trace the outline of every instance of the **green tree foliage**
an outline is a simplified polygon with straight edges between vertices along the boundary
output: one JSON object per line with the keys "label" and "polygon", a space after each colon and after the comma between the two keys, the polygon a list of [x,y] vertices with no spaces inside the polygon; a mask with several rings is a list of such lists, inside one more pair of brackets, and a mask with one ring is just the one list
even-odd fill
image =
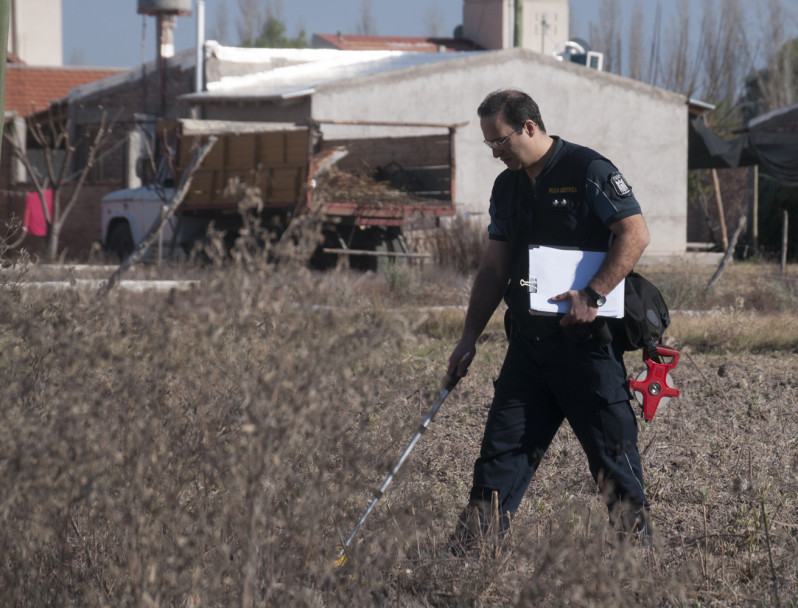
{"label": "green tree foliage", "polygon": [[242,45],[246,47],[269,48],[306,48],[309,46],[306,32],[303,28],[295,38],[289,38],[286,34],[286,26],[281,20],[271,15],[266,21],[260,33],[254,40],[250,39],[243,40]]}

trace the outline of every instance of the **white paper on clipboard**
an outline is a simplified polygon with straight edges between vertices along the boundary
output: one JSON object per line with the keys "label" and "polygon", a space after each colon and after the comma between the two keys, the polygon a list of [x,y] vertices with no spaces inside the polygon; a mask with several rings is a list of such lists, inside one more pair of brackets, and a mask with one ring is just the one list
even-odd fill
{"label": "white paper on clipboard", "polygon": [[[606,252],[581,251],[574,249],[543,246],[530,246],[529,251],[529,273],[530,309],[531,313],[566,313],[568,308],[568,302],[550,302],[552,297],[570,290],[584,288],[599,269],[606,256]],[[607,302],[599,309],[598,316],[616,318],[622,318],[624,311],[624,280],[607,295]]]}

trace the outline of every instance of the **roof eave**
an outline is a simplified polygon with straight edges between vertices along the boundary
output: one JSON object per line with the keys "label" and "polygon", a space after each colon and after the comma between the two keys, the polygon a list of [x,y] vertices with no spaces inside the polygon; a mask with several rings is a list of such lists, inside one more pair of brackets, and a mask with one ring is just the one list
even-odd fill
{"label": "roof eave", "polygon": [[716,105],[700,100],[693,98],[688,98],[687,102],[690,112],[694,114],[702,114],[703,112],[712,111],[716,109]]}
{"label": "roof eave", "polygon": [[216,103],[220,102],[231,103],[281,102],[303,98],[312,96],[315,92],[315,88],[307,88],[299,90],[293,91],[286,93],[271,95],[265,95],[254,93],[230,94],[209,92],[191,93],[177,97],[179,99],[188,103],[197,105],[207,103]]}

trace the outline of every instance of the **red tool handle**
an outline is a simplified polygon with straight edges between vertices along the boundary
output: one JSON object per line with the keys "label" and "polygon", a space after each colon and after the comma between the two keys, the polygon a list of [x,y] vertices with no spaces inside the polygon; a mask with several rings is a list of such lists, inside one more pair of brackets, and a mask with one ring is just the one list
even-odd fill
{"label": "red tool handle", "polygon": [[667,385],[667,379],[668,373],[677,366],[680,354],[678,351],[661,346],[655,346],[660,359],[669,358],[669,362],[658,363],[652,360],[644,349],[643,354],[643,360],[649,369],[645,380],[629,380],[630,389],[641,392],[643,396],[643,416],[646,421],[652,420],[663,397],[679,397],[680,391]]}

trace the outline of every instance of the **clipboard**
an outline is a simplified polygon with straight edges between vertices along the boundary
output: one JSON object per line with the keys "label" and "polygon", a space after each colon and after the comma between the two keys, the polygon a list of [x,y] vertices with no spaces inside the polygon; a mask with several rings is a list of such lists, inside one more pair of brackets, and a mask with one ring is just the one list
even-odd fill
{"label": "clipboard", "polygon": [[[550,302],[552,297],[570,290],[578,290],[586,287],[606,258],[606,252],[582,251],[577,249],[542,246],[529,246],[529,283],[522,282],[529,290],[530,314],[548,314],[567,313],[568,302]],[[598,317],[622,318],[624,314],[624,285],[625,281],[621,281],[606,297],[608,301],[599,309]]]}

